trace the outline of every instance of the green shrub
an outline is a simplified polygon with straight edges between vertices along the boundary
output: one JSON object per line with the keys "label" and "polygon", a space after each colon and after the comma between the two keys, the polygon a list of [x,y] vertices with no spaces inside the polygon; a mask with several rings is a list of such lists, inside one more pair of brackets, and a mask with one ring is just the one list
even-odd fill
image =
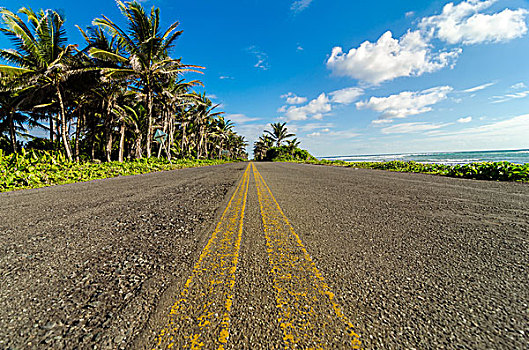
{"label": "green shrub", "polygon": [[323,165],[343,166],[367,169],[375,169],[391,171],[433,174],[452,177],[466,178],[470,179],[504,181],[516,181],[529,182],[529,163],[525,164],[517,164],[506,162],[490,162],[472,163],[460,165],[454,165],[419,163],[411,161],[367,162],[346,162],[339,160],[335,161],[325,160],[309,160],[304,163]]}
{"label": "green shrub", "polygon": [[311,155],[308,151],[298,148],[297,147],[293,149],[287,146],[281,146],[279,147],[272,147],[267,150],[265,158],[262,160],[269,161],[302,161],[315,160],[316,158]]}
{"label": "green shrub", "polygon": [[26,188],[35,188],[59,184],[79,182],[112,177],[147,173],[157,171],[171,170],[183,168],[226,163],[222,160],[193,160],[181,159],[173,160],[171,164],[166,158],[145,158],[123,162],[94,163],[90,162],[69,162],[62,153],[46,151],[27,150],[23,149],[20,153],[6,154],[0,149],[0,192]]}

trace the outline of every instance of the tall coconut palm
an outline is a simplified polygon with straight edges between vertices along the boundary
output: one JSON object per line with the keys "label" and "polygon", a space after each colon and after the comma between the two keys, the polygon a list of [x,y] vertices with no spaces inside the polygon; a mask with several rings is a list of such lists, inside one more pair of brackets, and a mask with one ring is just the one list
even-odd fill
{"label": "tall coconut palm", "polygon": [[233,136],[233,124],[230,120],[226,120],[223,116],[218,116],[217,120],[213,123],[213,132],[215,136],[215,144],[217,148],[218,154],[218,158],[220,158],[223,150],[229,150],[229,139],[232,134]]}
{"label": "tall coconut palm", "polygon": [[0,50],[0,57],[15,66],[0,65],[0,78],[4,80],[10,80],[11,84],[26,87],[33,84],[39,88],[54,91],[59,107],[60,131],[66,154],[71,162],[72,154],[69,142],[66,110],[64,102],[64,96],[63,85],[71,73],[73,64],[72,55],[75,45],[66,45],[67,38],[64,26],[64,18],[54,10],[41,10],[36,12],[28,8],[22,8],[17,12],[26,15],[29,27],[20,16],[6,9],[0,9],[3,26],[0,30],[14,43],[16,49]]}
{"label": "tall coconut palm", "polygon": [[125,123],[130,127],[134,136],[134,141],[132,149],[133,156],[137,159],[142,158],[142,131],[144,128],[145,117],[146,111],[142,104],[139,103],[133,106],[124,105],[124,110],[126,111],[126,115],[124,119]]}
{"label": "tall coconut palm", "polygon": [[235,133],[231,133],[228,139],[228,146],[233,159],[247,158],[246,149],[245,151],[247,144],[248,146],[248,142],[246,141],[244,136],[236,135]]}
{"label": "tall coconut palm", "polygon": [[256,160],[260,160],[264,159],[268,150],[269,149],[273,146],[274,140],[268,135],[264,134],[259,137],[259,138],[254,144],[254,157]]}
{"label": "tall coconut palm", "polygon": [[194,128],[196,150],[197,152],[196,158],[208,157],[208,142],[210,129],[213,125],[213,121],[225,112],[216,112],[215,109],[220,105],[214,105],[210,99],[206,97],[205,92],[204,94],[199,95],[192,113],[192,121]]}
{"label": "tall coconut palm", "polygon": [[[111,161],[111,157],[113,140],[113,129],[116,123],[116,119],[120,119],[120,147],[123,146],[124,123],[121,117],[124,113],[115,113],[117,107],[118,99],[122,98],[126,93],[127,89],[127,80],[122,80],[116,81],[103,75],[98,77],[97,84],[88,92],[93,98],[99,102],[101,114],[103,118],[104,150],[105,156],[107,161]],[[97,27],[90,27],[85,31],[78,27],[88,46],[83,51],[85,54],[93,49],[100,50],[117,55],[123,54],[123,49],[116,38],[109,38],[101,28]],[[89,65],[100,72],[105,69],[119,69],[124,67],[123,63],[104,57],[82,57],[87,59]],[[123,153],[121,147],[118,158],[122,159]]]}
{"label": "tall coconut palm", "polygon": [[135,79],[142,90],[147,110],[148,123],[146,144],[147,156],[151,157],[151,146],[153,134],[153,107],[155,86],[159,80],[168,79],[179,75],[187,71],[195,70],[202,67],[183,65],[179,59],[173,59],[168,55],[176,40],[183,32],[177,30],[178,22],[171,24],[166,31],[162,33],[160,27],[160,10],[153,6],[149,14],[147,14],[141,4],[135,1],[123,2],[118,0],[117,5],[127,21],[129,29],[125,30],[105,16],[94,20],[93,24],[105,29],[113,36],[117,38],[124,50],[124,54],[112,52],[103,49],[95,48],[90,48],[90,54],[95,57],[107,59],[122,63],[122,67],[116,68],[106,68],[102,71],[108,76],[115,79]]}
{"label": "tall coconut palm", "polygon": [[299,142],[297,138],[295,138],[291,140],[286,140],[286,145],[290,154],[292,155],[295,149],[300,145],[300,140]]}
{"label": "tall coconut palm", "polygon": [[280,147],[283,140],[294,136],[296,135],[292,133],[288,133],[288,130],[286,126],[286,122],[282,123],[277,122],[277,123],[271,123],[272,131],[265,130],[266,133],[269,134],[276,144],[276,147]]}
{"label": "tall coconut palm", "polygon": [[[196,101],[193,94],[189,92],[192,87],[198,85],[202,85],[202,83],[196,80],[187,82],[183,79],[180,80],[172,79],[157,87],[158,93],[158,105],[160,110],[160,114],[162,118],[162,126],[163,132],[169,136],[167,141],[169,145],[173,145],[175,135],[177,122],[181,122],[183,142],[185,139],[185,132],[187,120],[185,117],[185,108]],[[162,148],[160,146],[158,156],[160,156]],[[171,154],[169,151],[168,157],[170,160]],[[177,121],[177,116],[181,116],[182,117]],[[184,144],[182,141],[181,146],[181,151]]]}

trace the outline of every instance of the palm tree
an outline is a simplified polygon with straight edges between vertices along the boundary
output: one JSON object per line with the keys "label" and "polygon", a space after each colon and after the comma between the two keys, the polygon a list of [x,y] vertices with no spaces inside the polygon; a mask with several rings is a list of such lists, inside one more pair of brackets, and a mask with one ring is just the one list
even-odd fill
{"label": "palm tree", "polygon": [[144,125],[146,111],[142,104],[138,104],[131,106],[125,105],[124,108],[126,112],[124,119],[125,123],[131,128],[134,135],[133,150],[133,156],[137,159],[142,158],[142,130]]}
{"label": "palm tree", "polygon": [[192,114],[192,121],[194,129],[196,156],[197,159],[203,157],[208,158],[208,145],[209,135],[212,130],[214,120],[223,114],[225,112],[217,112],[213,111],[220,105],[213,105],[212,101],[204,94],[199,95],[196,104],[193,109]]}
{"label": "palm tree", "polygon": [[235,133],[231,133],[229,136],[228,141],[228,147],[229,147],[232,158],[237,159],[243,158],[247,159],[246,147],[249,143],[246,141],[244,136],[236,135]]}
{"label": "palm tree", "polygon": [[[158,105],[160,110],[160,114],[162,118],[163,132],[168,133],[168,139],[167,141],[169,145],[173,145],[178,121],[181,123],[183,134],[183,142],[185,139],[185,133],[186,125],[182,125],[188,122],[185,112],[185,108],[196,101],[194,94],[190,93],[189,90],[196,85],[202,85],[202,83],[196,80],[187,82],[182,79],[180,80],[172,79],[164,84],[157,85],[158,95]],[[160,146],[158,157],[160,156],[162,150]],[[170,151],[167,158],[171,158],[171,153]],[[182,117],[178,120],[178,116]]]}
{"label": "palm tree", "polygon": [[218,116],[218,117],[213,126],[213,132],[215,136],[216,140],[215,144],[217,148],[218,154],[218,158],[220,159],[223,150],[230,150],[225,148],[229,148],[228,142],[231,135],[233,135],[233,123],[229,120],[225,120],[224,116]]}
{"label": "palm tree", "polygon": [[[126,20],[127,27],[122,28],[104,16],[93,21],[94,26],[84,31],[78,27],[86,42],[86,47],[79,51],[76,45],[67,45],[63,16],[52,10],[34,11],[23,7],[17,14],[0,7],[0,30],[12,41],[14,49],[0,50],[0,57],[10,65],[0,65],[0,130],[2,147],[6,149],[16,148],[18,135],[27,127],[40,126],[39,120],[49,117],[50,140],[52,145],[56,135],[61,138],[67,158],[83,159],[83,153],[90,153],[93,161],[96,157],[110,161],[113,154],[122,162],[128,150],[128,156],[140,157],[146,152],[151,157],[153,133],[158,127],[168,134],[168,146],[172,148],[167,156],[207,158],[219,157],[224,149],[229,151],[232,157],[244,156],[245,140],[233,131],[232,125],[206,96],[192,91],[192,87],[203,84],[198,81],[185,81],[181,75],[186,72],[199,71],[202,67],[181,64],[181,59],[173,59],[169,55],[176,39],[181,35],[176,21],[163,32],[160,27],[160,10],[154,7],[148,12],[136,1],[117,0],[117,4]],[[70,144],[70,135],[75,135],[74,153]]]}
{"label": "palm tree", "polygon": [[300,140],[299,142],[297,138],[292,139],[294,140],[286,140],[286,145],[290,154],[292,155],[295,149],[300,145]]}
{"label": "palm tree", "polygon": [[155,87],[157,82],[175,77],[187,71],[197,71],[198,66],[183,65],[179,59],[174,59],[168,56],[177,38],[181,35],[182,31],[177,31],[178,22],[172,23],[164,33],[160,32],[160,12],[158,8],[152,7],[150,14],[146,13],[143,7],[137,1],[123,2],[118,0],[117,3],[120,10],[128,22],[128,31],[122,28],[105,16],[94,20],[93,24],[105,29],[115,36],[126,53],[117,53],[97,48],[91,48],[89,52],[94,57],[105,59],[120,63],[122,66],[118,68],[103,68],[104,74],[113,79],[136,79],[138,85],[142,90],[147,110],[148,125],[146,143],[147,157],[151,157],[151,147],[153,132],[154,111],[153,107]]}
{"label": "palm tree", "polygon": [[64,25],[64,18],[54,10],[42,10],[35,12],[28,8],[21,8],[18,12],[25,15],[29,24],[29,28],[20,16],[6,9],[0,9],[0,14],[5,27],[0,29],[15,45],[17,49],[0,50],[0,57],[15,66],[0,65],[0,78],[22,87],[33,85],[39,88],[54,91],[59,107],[60,132],[67,157],[71,162],[72,156],[69,140],[63,85],[72,72],[72,55],[75,45],[66,45],[67,40]]}
{"label": "palm tree", "polygon": [[272,138],[276,144],[276,147],[280,147],[283,140],[295,136],[295,134],[289,133],[286,127],[286,122],[282,123],[279,122],[275,123],[271,123],[272,131],[265,130],[265,133],[269,134]]}
{"label": "palm tree", "polygon": [[[99,108],[103,121],[104,153],[107,161],[111,161],[111,157],[113,141],[113,129],[117,121],[120,123],[120,148],[118,154],[118,158],[122,162],[123,154],[124,128],[123,113],[122,109],[119,109],[118,100],[123,98],[127,93],[128,87],[126,80],[119,80],[109,79],[107,76],[97,76],[97,84],[88,92],[94,100],[99,101]],[[90,27],[85,31],[78,27],[88,46],[83,51],[84,55],[94,49],[104,51],[115,55],[119,55],[124,51],[117,38],[109,38],[101,28],[97,27]],[[82,57],[88,61],[88,65],[98,70],[99,75],[103,69],[119,69],[124,66],[122,62],[117,62],[106,57],[90,57],[86,55]]]}
{"label": "palm tree", "polygon": [[264,159],[268,150],[269,149],[273,146],[274,140],[268,135],[264,134],[259,137],[259,139],[254,144],[254,157],[256,160],[260,160]]}

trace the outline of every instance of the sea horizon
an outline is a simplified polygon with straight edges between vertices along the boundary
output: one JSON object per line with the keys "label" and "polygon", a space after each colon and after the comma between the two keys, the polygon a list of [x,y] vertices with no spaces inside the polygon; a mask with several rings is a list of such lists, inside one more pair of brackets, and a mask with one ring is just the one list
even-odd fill
{"label": "sea horizon", "polygon": [[333,160],[340,160],[348,162],[379,162],[399,160],[400,161],[414,161],[422,163],[453,164],[464,164],[476,162],[496,162],[505,161],[513,163],[522,164],[529,163],[529,149],[516,149],[514,150],[497,150],[475,151],[437,152],[408,152],[376,154],[352,155],[331,156],[317,157],[318,159]]}

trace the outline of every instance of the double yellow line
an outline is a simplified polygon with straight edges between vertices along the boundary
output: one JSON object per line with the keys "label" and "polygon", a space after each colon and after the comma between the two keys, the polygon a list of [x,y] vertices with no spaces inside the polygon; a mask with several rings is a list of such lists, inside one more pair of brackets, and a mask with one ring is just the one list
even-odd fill
{"label": "double yellow line", "polygon": [[342,312],[335,300],[332,292],[287,218],[283,212],[263,178],[254,165],[253,170],[255,179],[266,241],[267,251],[274,281],[274,286],[279,316],[278,320],[283,331],[286,348],[326,348],[332,344],[332,348],[341,347],[360,348],[359,336],[353,331],[353,325]]}
{"label": "double yellow line", "polygon": [[229,337],[230,313],[234,295],[235,275],[238,261],[243,229],[243,223],[251,169],[254,177],[261,213],[271,274],[273,278],[279,325],[282,329],[285,348],[360,348],[361,344],[358,336],[353,330],[353,326],[336,302],[333,294],[298,236],[277,202],[268,186],[254,164],[250,163],[247,167],[215,230],[203,251],[183,289],[180,298],[172,307],[166,327],[160,332],[156,348],[189,348],[193,349],[208,348],[224,349]]}
{"label": "double yellow line", "polygon": [[184,348],[199,349],[203,347],[223,349],[228,339],[230,321],[229,317],[233,299],[233,291],[243,228],[243,222],[249,183],[249,173],[250,166],[248,166],[206,246],[200,256],[178,299],[172,307],[169,316],[169,320],[165,327],[160,331],[157,342],[157,348]]}

